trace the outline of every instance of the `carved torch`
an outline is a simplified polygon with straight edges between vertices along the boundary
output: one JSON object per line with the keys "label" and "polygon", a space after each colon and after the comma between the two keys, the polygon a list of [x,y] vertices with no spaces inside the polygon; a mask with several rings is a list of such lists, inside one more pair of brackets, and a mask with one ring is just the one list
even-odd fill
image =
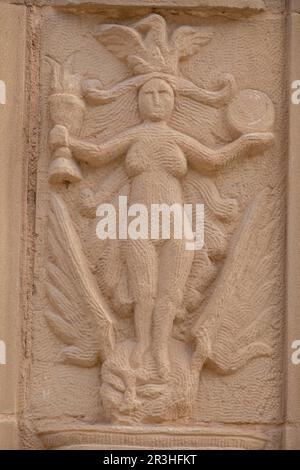
{"label": "carved torch", "polygon": [[[72,135],[78,136],[82,127],[85,110],[85,104],[82,96],[81,79],[79,75],[72,73],[69,60],[63,65],[51,60],[53,76],[52,85],[52,92],[49,98],[49,103],[50,117],[54,126],[63,126],[67,128]],[[67,182],[73,183],[82,180],[82,174],[79,166],[72,157],[70,149],[66,146],[62,146],[53,150],[53,158],[49,170],[49,182],[52,184]]]}

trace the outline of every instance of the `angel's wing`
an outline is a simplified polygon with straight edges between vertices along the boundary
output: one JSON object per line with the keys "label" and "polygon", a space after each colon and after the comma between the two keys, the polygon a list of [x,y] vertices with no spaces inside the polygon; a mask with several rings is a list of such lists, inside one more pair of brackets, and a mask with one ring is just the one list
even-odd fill
{"label": "angel's wing", "polygon": [[133,71],[135,75],[150,73],[159,70],[163,71],[167,64],[169,57],[169,53],[165,20],[158,15],[151,15],[151,16],[139,22],[135,25],[135,29],[127,26],[113,25],[101,25],[95,35],[98,40],[111,52],[120,59],[126,62]]}
{"label": "angel's wing", "polygon": [[201,29],[188,26],[182,26],[175,30],[172,36],[171,43],[178,52],[178,57],[181,58],[191,56],[198,52],[200,48],[207,44],[212,40],[213,34],[212,29]]}
{"label": "angel's wing", "polygon": [[205,216],[204,224],[205,246],[200,250],[195,252],[193,264],[186,286],[184,300],[184,305],[189,312],[195,310],[206,297],[207,289],[215,279],[220,268],[220,262],[225,256],[227,249],[229,234],[230,223],[235,220],[238,212],[238,208],[236,200],[222,197],[211,177],[204,176],[197,173],[190,169],[183,183],[184,197],[185,203],[191,204],[194,209],[198,203],[204,204]]}
{"label": "angel's wing", "polygon": [[142,19],[135,23],[135,29],[144,35],[146,35],[145,40],[145,44],[150,47],[154,43],[158,45],[159,47],[163,47],[167,45],[168,38],[167,31],[167,26],[166,21],[161,15],[155,14],[151,14],[146,17]]}
{"label": "angel's wing", "polygon": [[[231,373],[243,366],[251,359],[259,356],[270,355],[272,349],[261,338],[276,311],[276,285],[277,281],[276,270],[276,264],[280,255],[281,242],[277,225],[278,219],[269,190],[264,190],[254,201],[246,213],[238,231],[233,238],[228,256],[215,289],[212,294],[203,313],[193,328],[193,335],[197,340],[198,346],[196,350],[194,364],[206,361],[224,373]],[[273,207],[273,213],[268,212]]]}
{"label": "angel's wing", "polygon": [[159,70],[168,73],[171,68],[172,71],[173,58],[171,57],[169,44],[166,20],[160,15],[156,14],[152,14],[142,19],[135,24],[135,29],[143,35],[145,47],[147,48],[148,54],[148,63],[152,65],[152,70],[155,71]]}
{"label": "angel's wing", "polygon": [[100,359],[104,359],[113,348],[114,338],[114,318],[100,291],[96,281],[91,271],[79,238],[65,204],[58,195],[52,195],[49,219],[49,233],[48,238],[50,255],[47,270],[48,275],[47,292],[50,305],[45,314],[48,322],[53,331],[67,346],[63,351],[64,358],[68,362],[87,367],[92,366]]}

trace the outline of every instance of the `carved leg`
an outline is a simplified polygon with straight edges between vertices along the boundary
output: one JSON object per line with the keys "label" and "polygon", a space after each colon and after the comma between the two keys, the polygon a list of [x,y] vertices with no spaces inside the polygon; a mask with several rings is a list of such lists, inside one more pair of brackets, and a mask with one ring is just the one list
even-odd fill
{"label": "carved leg", "polygon": [[143,356],[146,351],[149,347],[151,342],[151,337],[152,317],[155,299],[157,292],[157,254],[155,248],[149,240],[128,240],[128,245],[126,250],[128,271],[130,288],[135,302],[134,316],[137,345],[132,354],[131,363],[133,367],[138,367],[142,364]]}
{"label": "carved leg", "polygon": [[143,361],[143,357],[145,353],[149,348],[151,335],[152,317],[154,303],[153,299],[148,298],[144,297],[144,300],[137,302],[134,312],[135,327],[136,337],[137,344],[133,351],[131,358],[131,363],[132,367],[137,368],[141,366]]}
{"label": "carved leg", "polygon": [[158,296],[154,310],[153,321],[153,354],[157,363],[159,374],[162,378],[166,379],[170,369],[169,350],[168,352],[169,341],[172,331],[173,323],[177,312],[181,307],[184,293],[184,289],[192,266],[194,256],[194,252],[186,250],[185,240],[168,240],[165,244],[161,251],[159,262]]}
{"label": "carved leg", "polygon": [[175,304],[167,297],[158,300],[155,307],[153,321],[153,354],[157,364],[159,374],[163,379],[167,379],[170,369],[170,364],[168,348],[169,340],[173,325],[174,318],[176,313],[177,304]]}

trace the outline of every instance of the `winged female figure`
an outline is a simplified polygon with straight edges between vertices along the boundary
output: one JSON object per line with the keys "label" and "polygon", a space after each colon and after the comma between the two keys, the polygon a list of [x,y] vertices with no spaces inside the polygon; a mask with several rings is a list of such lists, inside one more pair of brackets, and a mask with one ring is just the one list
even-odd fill
{"label": "winged female figure", "polygon": [[[74,136],[66,126],[58,125],[53,128],[50,135],[51,148],[68,148],[77,162],[84,162],[92,168],[98,168],[123,156],[124,162],[124,172],[117,169],[113,189],[117,195],[125,180],[129,184],[128,205],[142,204],[151,211],[151,204],[183,205],[186,201],[187,190],[186,179],[188,174],[194,175],[198,192],[208,192],[210,196],[208,203],[219,218],[226,218],[231,209],[219,209],[222,205],[218,191],[207,175],[225,166],[230,162],[254,154],[262,153],[272,145],[274,137],[271,132],[247,132],[221,148],[211,149],[194,138],[171,127],[170,122],[174,110],[175,96],[182,94],[210,106],[222,106],[231,98],[234,89],[233,80],[227,77],[223,90],[215,92],[206,92],[179,75],[179,59],[193,54],[211,39],[211,34],[196,28],[185,27],[177,28],[169,41],[165,21],[160,15],[151,15],[136,24],[134,28],[117,25],[104,25],[97,33],[97,38],[132,69],[134,77],[108,90],[99,89],[90,83],[85,83],[85,94],[87,99],[97,105],[116,99],[130,88],[136,88],[140,123],[108,139],[93,142]],[[113,387],[118,393],[127,395],[123,403],[136,403],[136,392],[137,382],[145,397],[164,396],[163,402],[156,402],[157,410],[148,413],[158,415],[166,404],[165,385],[174,373],[186,391],[187,372],[183,372],[189,356],[184,345],[173,342],[172,333],[175,319],[186,302],[185,295],[192,271],[197,260],[197,253],[186,249],[186,239],[177,239],[171,234],[170,238],[126,240],[124,253],[130,292],[132,297],[134,312],[135,342],[121,344],[115,354],[109,357],[102,367],[103,395],[108,397],[109,393],[105,389]],[[90,194],[87,205],[93,217],[96,212],[97,198]],[[120,404],[111,397],[107,401],[107,409],[120,411]],[[173,417],[180,415],[179,409],[186,406],[173,400]],[[179,401],[191,402],[186,394]],[[205,252],[202,258],[209,256]],[[193,177],[190,182],[193,187]],[[174,362],[180,366],[174,367]]]}

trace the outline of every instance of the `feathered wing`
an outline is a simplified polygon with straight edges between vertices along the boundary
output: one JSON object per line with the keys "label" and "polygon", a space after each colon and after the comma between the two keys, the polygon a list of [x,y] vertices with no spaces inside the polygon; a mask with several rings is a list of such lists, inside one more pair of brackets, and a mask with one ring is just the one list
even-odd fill
{"label": "feathered wing", "polygon": [[204,225],[205,245],[201,250],[195,251],[193,264],[190,275],[188,279],[185,291],[184,304],[188,311],[193,311],[200,305],[205,298],[208,288],[215,279],[220,268],[220,262],[226,254],[230,224],[237,216],[238,208],[236,200],[222,197],[211,177],[201,175],[190,169],[183,183],[184,197],[185,203],[191,204],[194,209],[197,204],[204,204],[205,215],[204,220]]}
{"label": "feathered wing", "polygon": [[58,195],[52,195],[49,219],[49,226],[48,239],[50,256],[47,268],[48,277],[47,286],[47,293],[49,301],[49,307],[45,313],[48,324],[56,335],[66,346],[63,351],[64,358],[66,362],[88,367],[95,365],[99,359],[103,360],[112,351],[114,343],[114,320],[113,315],[103,297],[91,271],[80,240],[64,202]]}
{"label": "feathered wing", "polygon": [[[117,313],[118,318],[132,311],[133,300],[132,300],[128,284],[128,280],[126,260],[124,256],[124,247],[122,241],[116,239],[111,240],[107,239],[101,242],[96,236],[92,238],[96,241],[89,248],[90,252],[94,253],[97,260],[97,276],[98,284],[103,294],[107,300],[113,311]],[[101,204],[111,203],[116,210],[117,221],[119,218],[119,197],[128,197],[130,190],[130,180],[125,169],[123,161],[117,168],[110,170],[103,180],[99,182],[99,191],[94,193],[93,202],[93,219],[95,216],[97,207]]]}
{"label": "feathered wing", "polygon": [[[172,73],[176,72],[177,68],[176,54],[174,55],[172,48],[169,43],[167,25],[166,20],[160,15],[156,14],[152,14],[147,17],[139,21],[135,25],[135,29],[143,35],[144,43],[148,53],[148,63],[151,64],[153,71],[160,71],[164,73]],[[145,73],[145,69],[141,68],[141,73]]]}
{"label": "feathered wing", "polygon": [[[107,50],[114,54],[118,58],[128,63],[133,69],[141,67],[144,73],[153,71],[148,61],[148,51],[139,32],[130,27],[126,26],[108,24],[99,26],[95,34],[95,36],[101,44],[103,44]],[[138,73],[139,69],[134,71]]]}
{"label": "feathered wing", "polygon": [[211,29],[204,29],[196,28],[188,26],[183,26],[176,29],[171,38],[171,43],[177,51],[179,60],[181,58],[192,56],[200,50],[201,46],[202,47],[209,43],[212,39],[213,33]]}
{"label": "feathered wing", "polygon": [[166,24],[165,20],[159,15],[153,14],[139,21],[132,27],[117,25],[101,25],[95,35],[98,40],[111,52],[120,59],[126,62],[135,75],[141,74],[145,74],[157,71],[165,72],[170,71],[170,66],[172,69],[172,61],[170,57]]}
{"label": "feathered wing", "polygon": [[192,332],[197,341],[198,346],[195,353],[194,364],[207,362],[224,373],[231,373],[243,366],[252,358],[271,354],[271,348],[262,338],[276,311],[276,284],[277,280],[276,271],[276,264],[280,255],[281,242],[277,225],[278,220],[270,191],[265,189],[253,202],[244,217],[239,229],[233,238],[228,256],[215,289],[212,294],[203,313],[194,326]]}
{"label": "feathered wing", "polygon": [[135,75],[141,74],[145,74],[157,71],[165,73],[176,73],[177,69],[178,60],[182,58],[191,56],[198,52],[200,48],[209,43],[213,35],[211,29],[205,28],[196,28],[187,26],[183,26],[176,29],[169,42],[166,21],[162,16],[156,14],[152,14],[136,23],[133,27],[118,25],[101,25],[95,33],[95,37],[111,52],[120,59],[126,62],[133,71]]}

